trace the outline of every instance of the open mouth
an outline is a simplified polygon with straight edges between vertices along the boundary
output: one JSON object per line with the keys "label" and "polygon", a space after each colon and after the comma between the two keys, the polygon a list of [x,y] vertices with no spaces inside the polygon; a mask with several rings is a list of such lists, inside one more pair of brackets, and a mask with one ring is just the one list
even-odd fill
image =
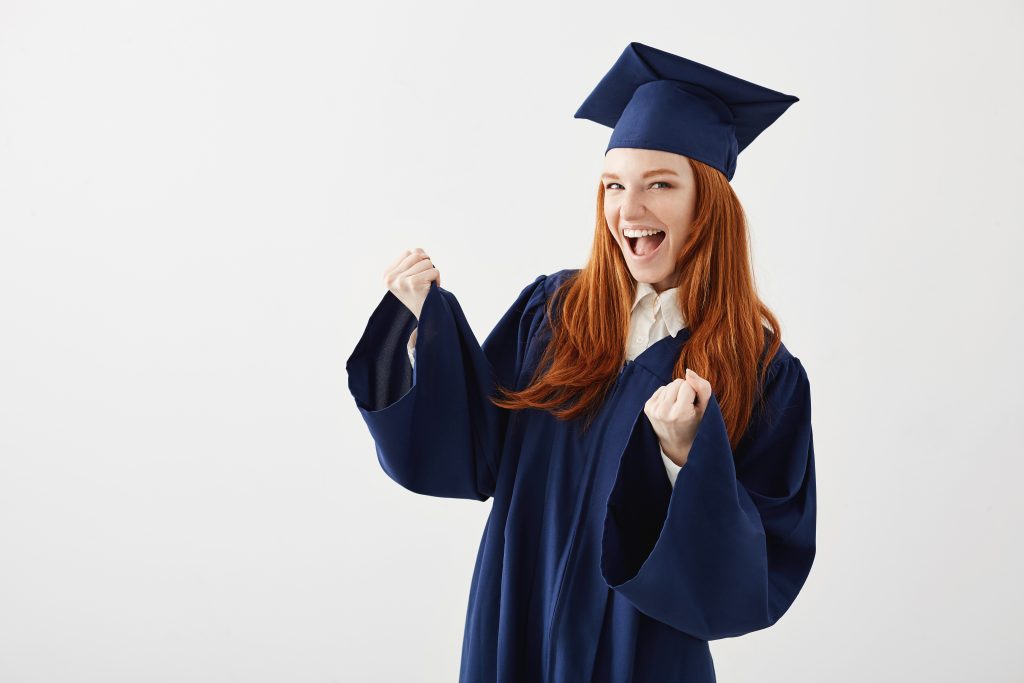
{"label": "open mouth", "polygon": [[641,259],[652,256],[660,247],[666,237],[666,233],[662,231],[653,235],[640,237],[626,237],[631,253],[639,259]]}

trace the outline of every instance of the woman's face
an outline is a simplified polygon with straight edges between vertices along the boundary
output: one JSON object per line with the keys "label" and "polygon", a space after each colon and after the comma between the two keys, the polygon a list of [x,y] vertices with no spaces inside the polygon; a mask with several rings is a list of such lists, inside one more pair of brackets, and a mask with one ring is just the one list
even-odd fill
{"label": "woman's face", "polygon": [[[623,252],[626,263],[635,280],[650,283],[659,292],[674,286],[678,275],[676,262],[692,223],[696,200],[695,184],[688,157],[666,151],[632,148],[613,148],[605,154],[602,178],[604,189],[604,211],[609,230]],[[650,237],[629,237],[635,234],[634,229],[662,231]]]}

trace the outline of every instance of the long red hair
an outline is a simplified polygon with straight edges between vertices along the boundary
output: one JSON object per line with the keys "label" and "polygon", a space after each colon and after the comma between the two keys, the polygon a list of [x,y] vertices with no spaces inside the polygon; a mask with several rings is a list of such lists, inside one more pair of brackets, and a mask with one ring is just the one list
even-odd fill
{"label": "long red hair", "polygon": [[[748,230],[744,211],[728,180],[719,170],[689,158],[696,185],[695,219],[677,262],[680,310],[690,334],[675,364],[672,378],[684,377],[687,366],[709,381],[717,398],[734,448],[749,423],[759,385],[763,386],[768,364],[781,344],[781,333],[777,319],[757,295],[750,259]],[[585,267],[564,282],[546,304],[547,321],[558,320],[552,327],[552,337],[528,386],[517,392],[499,386],[501,397],[491,398],[494,404],[508,409],[543,408],[562,421],[583,417],[585,430],[614,383],[624,361],[631,310],[637,286],[604,217],[604,182],[598,182],[597,215],[591,255]],[[557,304],[558,316],[551,316]]]}

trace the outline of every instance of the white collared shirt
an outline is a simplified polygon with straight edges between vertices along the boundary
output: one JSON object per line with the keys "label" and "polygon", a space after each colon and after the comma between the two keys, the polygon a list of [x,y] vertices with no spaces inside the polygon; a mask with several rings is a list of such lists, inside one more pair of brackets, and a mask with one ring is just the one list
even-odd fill
{"label": "white collared shirt", "polygon": [[[626,358],[633,360],[654,343],[668,336],[675,337],[685,325],[678,303],[678,287],[670,288],[658,294],[651,284],[644,282],[638,282],[630,320],[630,331],[626,348]],[[673,486],[681,467],[672,461],[662,450],[661,455],[670,481]]]}
{"label": "white collared shirt", "polygon": [[[626,358],[632,361],[651,345],[667,336],[676,336],[685,325],[678,304],[678,287],[668,289],[658,294],[651,284],[638,281],[636,294],[631,311],[629,336],[627,341]],[[673,486],[681,467],[675,464],[662,450],[661,454],[670,482]],[[411,333],[407,346],[410,362],[415,365],[415,356],[416,328]]]}

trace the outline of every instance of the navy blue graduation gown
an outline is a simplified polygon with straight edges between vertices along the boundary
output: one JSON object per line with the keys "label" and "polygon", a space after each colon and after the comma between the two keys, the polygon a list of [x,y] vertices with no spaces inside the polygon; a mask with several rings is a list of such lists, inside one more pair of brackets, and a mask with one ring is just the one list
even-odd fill
{"label": "navy blue graduation gown", "polygon": [[[577,271],[569,269],[538,277],[523,290],[482,344],[478,343],[454,295],[432,283],[418,320],[389,290],[383,295],[346,365],[350,390],[373,438],[381,468],[397,483],[416,494],[493,501],[476,559],[463,638],[460,682],[588,681],[627,683],[716,680],[708,640],[737,636],[772,625],[787,611],[807,578],[815,553],[816,501],[809,383],[803,366],[783,346],[771,361],[763,399],[734,454],[716,397],[712,395],[691,450],[673,488],[663,467],[658,440],[642,406],[657,388],[672,381],[672,367],[690,333],[686,328],[651,345],[633,361],[627,361],[590,429],[584,434],[542,410],[504,411],[487,401],[496,381],[517,389],[524,387],[551,337],[543,306],[563,279]],[[415,368],[409,361],[405,342],[418,323]]]}

